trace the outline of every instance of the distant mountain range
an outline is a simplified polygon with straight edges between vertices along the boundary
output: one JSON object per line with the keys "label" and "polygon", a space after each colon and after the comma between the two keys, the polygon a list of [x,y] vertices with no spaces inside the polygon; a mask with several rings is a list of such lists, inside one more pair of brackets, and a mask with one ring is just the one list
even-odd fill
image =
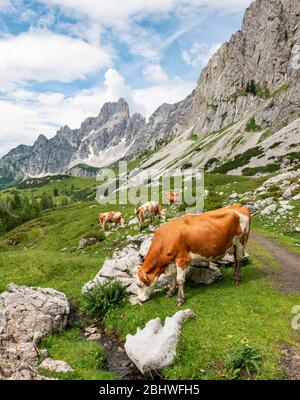
{"label": "distant mountain range", "polygon": [[300,142],[300,9],[299,0],[255,0],[246,11],[241,29],[233,35],[229,41],[224,43],[202,71],[196,87],[187,98],[173,105],[163,104],[153,113],[148,122],[139,114],[130,115],[127,100],[104,104],[98,116],[87,118],[78,129],[73,130],[66,126],[60,129],[54,137],[48,140],[44,135],[40,135],[33,146],[21,145],[11,151],[0,160],[0,183],[7,184],[19,179],[62,173],[84,176],[95,173],[95,169],[89,170],[86,166],[99,168],[124,158],[131,158],[152,149],[152,154],[143,168],[154,164],[163,171],[170,168],[190,166],[205,166],[207,170],[218,172],[250,175],[275,171],[281,168],[297,168],[299,164]]}

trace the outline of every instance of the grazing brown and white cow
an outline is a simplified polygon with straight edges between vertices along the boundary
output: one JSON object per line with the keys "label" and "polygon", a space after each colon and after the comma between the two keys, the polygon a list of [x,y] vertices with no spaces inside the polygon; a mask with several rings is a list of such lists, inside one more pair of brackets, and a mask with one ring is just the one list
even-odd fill
{"label": "grazing brown and white cow", "polygon": [[138,298],[142,301],[148,300],[154,288],[156,282],[161,273],[164,273],[169,266],[174,267],[177,273],[177,278],[173,276],[172,285],[167,294],[167,297],[173,296],[175,289],[177,280],[178,290],[177,305],[182,305],[184,301],[184,292],[183,288],[187,269],[192,260],[205,261],[215,261],[223,258],[226,253],[234,254],[235,262],[234,283],[239,283],[241,278],[241,264],[244,253],[244,249],[248,239],[250,226],[250,214],[247,208],[237,205],[199,214],[187,215],[175,220],[172,220],[160,227],[155,233],[150,248],[142,265],[137,268],[136,281],[138,288]]}
{"label": "grazing brown and white cow", "polygon": [[178,202],[179,198],[179,194],[175,191],[169,191],[171,192],[167,192],[166,191],[165,196],[170,205],[174,204],[174,203]]}
{"label": "grazing brown and white cow", "polygon": [[154,201],[149,201],[140,206],[136,209],[135,210],[135,214],[137,218],[139,226],[140,231],[141,230],[143,222],[146,220],[144,219],[149,219],[153,220],[155,216],[159,216],[165,218],[165,216],[166,210],[162,208],[162,206],[158,203]]}
{"label": "grazing brown and white cow", "polygon": [[123,226],[125,222],[125,220],[122,215],[121,212],[107,212],[103,213],[100,213],[99,216],[99,224],[100,226],[104,231],[106,222],[113,223],[115,224],[115,226],[119,225]]}

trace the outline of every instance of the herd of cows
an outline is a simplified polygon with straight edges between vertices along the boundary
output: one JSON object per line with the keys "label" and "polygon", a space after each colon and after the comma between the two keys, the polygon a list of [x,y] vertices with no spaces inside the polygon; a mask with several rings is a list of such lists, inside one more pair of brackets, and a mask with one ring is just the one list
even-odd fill
{"label": "herd of cows", "polygon": [[[187,268],[191,262],[203,261],[212,262],[222,259],[227,254],[234,255],[235,265],[233,283],[238,284],[241,279],[241,267],[245,248],[249,235],[251,219],[251,215],[247,207],[236,204],[215,210],[204,212],[200,214],[190,214],[169,221],[159,227],[154,234],[150,247],[142,265],[137,267],[136,278],[139,300],[143,302],[148,300],[160,275],[167,272],[171,275],[171,286],[167,293],[167,297],[173,296],[178,285],[177,305],[181,306],[184,302],[184,285]],[[135,210],[140,230],[145,219],[152,219],[157,215],[165,219],[166,210],[157,202],[151,201],[142,205]],[[120,212],[108,212],[99,214],[100,228],[105,229],[106,222],[110,222],[116,225],[125,225],[125,220]],[[170,191],[166,196],[170,204],[174,204],[177,198],[176,193]]]}

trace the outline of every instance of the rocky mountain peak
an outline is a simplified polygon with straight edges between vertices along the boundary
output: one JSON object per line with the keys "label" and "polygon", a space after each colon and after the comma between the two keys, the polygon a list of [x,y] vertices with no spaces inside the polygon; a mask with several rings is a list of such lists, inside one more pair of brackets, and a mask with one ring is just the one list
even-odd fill
{"label": "rocky mountain peak", "polygon": [[129,118],[129,108],[128,104],[125,99],[121,98],[116,102],[108,102],[104,103],[101,109],[98,117],[102,122],[106,121],[114,116],[115,114],[122,113],[126,114]]}
{"label": "rocky mountain peak", "polygon": [[35,145],[41,145],[45,144],[48,140],[46,136],[44,134],[40,134],[37,139],[35,143]]}
{"label": "rocky mountain peak", "polygon": [[[190,140],[202,140],[201,145],[189,152],[188,161],[196,165],[203,165],[212,160],[222,160],[261,146],[269,157],[269,149],[275,139],[280,145],[283,140],[278,139],[280,130],[288,145],[296,146],[289,135],[290,130],[297,132],[294,123],[299,117],[300,101],[300,0],[256,0],[246,10],[241,29],[231,36],[229,41],[223,44],[202,70],[196,87],[187,98],[175,104],[165,103],[158,107],[146,123],[144,118],[139,114],[130,115],[128,103],[123,97],[116,102],[108,102],[103,105],[98,116],[85,119],[80,128],[72,130],[67,125],[60,129],[55,137],[49,140],[41,136],[32,148],[10,153],[4,157],[6,170],[20,172],[24,175],[32,175],[64,172],[76,165],[83,163],[96,167],[107,165],[124,157],[136,156],[149,149],[164,150],[173,156],[177,154],[178,162],[183,161],[179,153],[192,144]],[[285,151],[283,145],[275,148],[279,157]],[[209,138],[215,134],[219,135],[209,144]],[[166,150],[175,140],[173,151]],[[256,160],[247,163],[252,166],[256,166]],[[269,158],[265,158],[258,159],[269,163]],[[250,120],[250,126],[246,128]]]}

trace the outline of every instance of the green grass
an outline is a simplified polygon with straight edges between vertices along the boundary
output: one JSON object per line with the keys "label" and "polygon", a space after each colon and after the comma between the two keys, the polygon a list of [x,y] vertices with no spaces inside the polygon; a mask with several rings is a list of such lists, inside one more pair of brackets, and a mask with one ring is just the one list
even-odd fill
{"label": "green grass", "polygon": [[78,328],[72,328],[56,334],[50,337],[43,339],[39,347],[47,349],[50,357],[56,360],[64,360],[76,371],[72,373],[55,373],[39,368],[39,373],[45,376],[55,378],[67,380],[106,380],[117,379],[114,374],[102,370],[104,357],[104,353],[103,350],[98,343],[84,340],[81,336]]}
{"label": "green grass", "polygon": [[271,176],[256,178],[251,178],[242,176],[234,175],[227,175],[210,173],[205,175],[205,187],[208,188],[212,186],[219,192],[223,192],[227,194],[231,194],[233,192],[243,193],[248,191],[252,191],[258,187],[261,186],[264,181]]}
{"label": "green grass", "polygon": [[[232,269],[224,269],[224,280],[203,288],[186,284],[186,302],[183,308],[193,308],[196,318],[185,323],[179,344],[175,363],[162,373],[165,378],[227,379],[231,377],[226,368],[227,362],[234,353],[237,346],[246,343],[259,349],[263,359],[260,371],[256,376],[257,379],[279,379],[285,376],[280,364],[281,354],[277,345],[281,341],[293,344],[299,348],[299,332],[291,331],[290,324],[292,306],[300,302],[300,294],[281,294],[270,284],[267,275],[268,268],[279,268],[271,254],[259,243],[250,242],[249,249],[252,259],[251,263],[242,270],[242,285],[232,286]],[[104,241],[83,250],[78,250],[79,240],[87,231],[98,230],[98,212],[120,209],[127,218],[133,214],[133,206],[99,206],[89,208],[97,203],[91,201],[47,211],[40,218],[30,221],[0,237],[0,291],[5,290],[6,285],[11,282],[32,286],[51,287],[63,291],[78,309],[83,299],[81,291],[83,284],[93,278],[106,258],[110,256],[115,249],[124,247],[127,243],[126,235],[138,233],[134,226],[116,229],[108,227],[110,234]],[[101,370],[101,362],[103,355],[98,344],[87,342],[82,339],[78,328],[72,328],[43,340],[42,347],[48,348],[51,358],[66,360],[77,372],[60,378],[71,379],[106,379],[115,377]],[[106,324],[108,328],[116,330],[123,341],[127,333],[134,333],[138,326],[144,326],[148,320],[157,317],[163,318],[176,312],[175,299],[166,299],[163,292],[153,294],[150,300],[141,307],[127,304],[122,309],[113,311],[107,315]],[[247,177],[216,174],[205,174],[205,188],[213,188],[214,193],[224,191],[224,198],[233,191],[240,193],[251,191],[262,184],[267,177],[255,179]],[[265,228],[266,221],[254,220],[254,227],[271,231],[271,227]],[[212,207],[224,199],[220,197],[206,199]],[[6,245],[7,238],[18,238],[16,246]],[[290,235],[290,245],[296,236]],[[277,225],[277,232],[282,229],[283,225]],[[283,242],[289,235],[285,230]],[[277,234],[275,226],[272,234]],[[296,206],[295,213],[300,211]]]}
{"label": "green grass", "polygon": [[54,202],[56,205],[60,205],[63,199],[74,202],[85,200],[90,196],[90,199],[94,198],[94,195],[97,185],[95,178],[82,178],[66,176],[49,176],[43,178],[33,179],[29,179],[22,183],[21,187],[16,187],[0,191],[0,197],[5,197],[10,196],[15,193],[19,193],[28,196],[30,199],[33,194],[38,199],[45,193],[51,195],[53,195],[55,189],[58,189],[58,196],[54,197]]}
{"label": "green grass", "polygon": [[[224,280],[206,287],[185,287],[186,301],[182,309],[190,308],[196,313],[196,318],[187,322],[184,326],[177,350],[176,362],[162,373],[164,377],[170,379],[227,379],[231,377],[226,370],[225,365],[235,348],[245,342],[258,348],[262,355],[263,359],[261,370],[257,375],[256,379],[280,379],[284,377],[284,372],[280,366],[281,353],[277,345],[280,342],[292,343],[299,347],[299,333],[292,331],[290,326],[291,312],[292,306],[300,302],[300,294],[286,295],[281,294],[268,283],[260,272],[262,268],[258,262],[254,261],[242,270],[242,283],[238,286],[232,285],[232,270],[224,269]],[[107,322],[107,326],[117,331],[124,340],[127,333],[134,334],[137,327],[143,327],[148,320],[154,317],[159,317],[163,320],[177,311],[174,298],[169,299],[165,298],[163,293],[156,293],[142,306],[127,306],[124,310],[111,313]]]}
{"label": "green grass", "polygon": [[76,165],[73,167],[71,168],[79,168],[83,170],[86,170],[88,172],[97,174],[97,172],[101,169],[96,167],[95,167],[85,164],[81,164],[83,163]]}
{"label": "green grass", "polygon": [[274,222],[274,216],[269,217],[257,216],[253,219],[253,224],[254,228],[262,233],[267,236],[271,238],[280,245],[287,248],[291,251],[296,253],[300,253],[300,232],[295,232],[295,225],[299,220],[300,210],[300,205],[296,201],[291,203],[295,208],[289,212],[285,213],[285,218]]}
{"label": "green grass", "polygon": [[[98,271],[106,256],[110,255],[116,246],[125,243],[124,228],[117,229],[104,241],[83,250],[78,250],[79,240],[90,230],[98,230],[98,212],[114,208],[110,206],[99,206],[91,208],[92,202],[86,202],[81,204],[74,205],[46,212],[42,217],[27,223],[0,237],[0,273],[1,277],[0,290],[4,290],[6,285],[12,281],[18,284],[47,286],[62,290],[69,297],[76,302],[81,298],[81,289],[84,283],[92,278]],[[6,245],[7,238],[18,238],[16,246],[10,247]],[[123,210],[125,216],[132,213],[133,207],[124,207],[114,206]],[[128,234],[136,232],[133,227],[125,229]]]}

